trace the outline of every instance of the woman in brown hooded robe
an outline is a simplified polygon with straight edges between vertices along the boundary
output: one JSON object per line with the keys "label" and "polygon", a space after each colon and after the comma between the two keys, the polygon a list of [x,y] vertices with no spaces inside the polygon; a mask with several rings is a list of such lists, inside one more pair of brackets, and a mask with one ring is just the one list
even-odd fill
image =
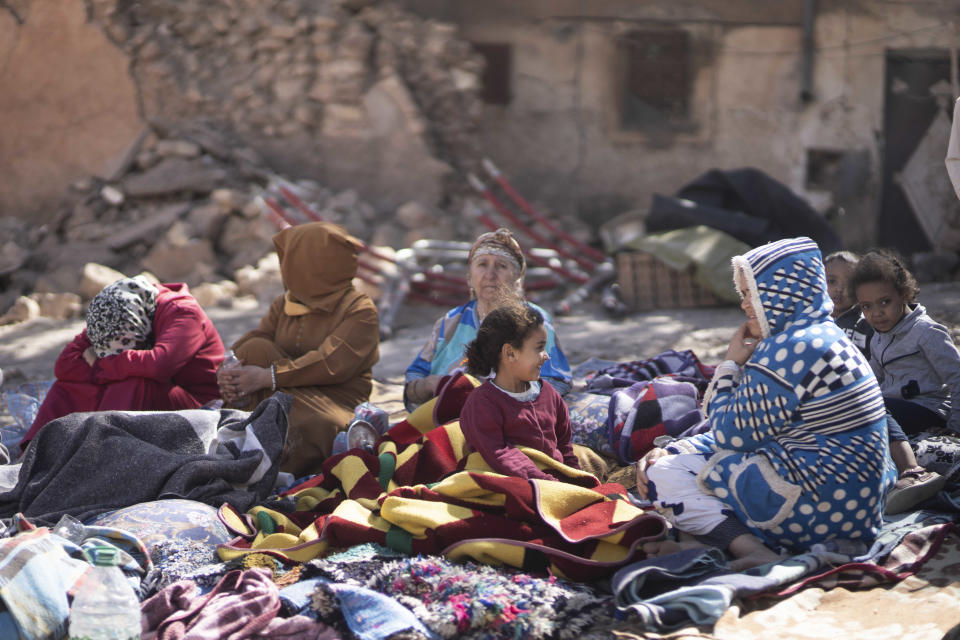
{"label": "woman in brown hooded robe", "polygon": [[338,431],[345,429],[357,405],[368,400],[372,387],[372,367],[378,361],[379,325],[376,307],[368,296],[354,289],[352,279],[356,274],[359,243],[340,226],[317,221],[288,228],[275,235],[274,243],[279,259],[285,294],[274,301],[257,328],[241,337],[231,346],[244,366],[218,371],[218,382],[225,402],[253,407],[278,389],[293,396],[286,445],[280,469],[299,476],[320,472],[320,463],[330,455],[334,438]]}

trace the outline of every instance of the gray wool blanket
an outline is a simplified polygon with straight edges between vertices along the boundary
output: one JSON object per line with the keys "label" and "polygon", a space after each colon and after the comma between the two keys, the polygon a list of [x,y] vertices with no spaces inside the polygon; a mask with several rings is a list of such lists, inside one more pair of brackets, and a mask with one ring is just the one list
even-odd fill
{"label": "gray wool blanket", "polygon": [[10,481],[0,494],[0,517],[6,520],[20,512],[34,525],[51,526],[67,513],[83,521],[101,513],[152,500],[176,498],[195,500],[217,507],[228,503],[243,513],[269,495],[274,486],[287,429],[287,417],[292,399],[288,394],[276,393],[249,413],[229,409],[152,412],[105,412],[75,413],[50,422],[39,431],[18,465],[5,465],[0,473]]}

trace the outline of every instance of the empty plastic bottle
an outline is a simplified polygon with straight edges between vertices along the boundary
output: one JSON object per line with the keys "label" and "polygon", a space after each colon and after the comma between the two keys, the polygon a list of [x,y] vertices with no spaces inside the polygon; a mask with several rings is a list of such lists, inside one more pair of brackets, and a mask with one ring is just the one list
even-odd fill
{"label": "empty plastic bottle", "polygon": [[132,587],[119,567],[119,552],[115,547],[99,546],[84,551],[94,566],[92,572],[86,576],[75,597],[71,608],[69,624],[69,640],[128,640],[141,638],[141,624],[140,603]]}

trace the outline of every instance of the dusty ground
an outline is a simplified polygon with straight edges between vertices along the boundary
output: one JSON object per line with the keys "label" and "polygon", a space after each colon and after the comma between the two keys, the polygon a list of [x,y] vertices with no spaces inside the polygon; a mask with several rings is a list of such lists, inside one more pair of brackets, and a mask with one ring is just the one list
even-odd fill
{"label": "dusty ground", "polygon": [[[635,313],[619,320],[608,317],[597,303],[588,301],[569,316],[555,317],[555,324],[563,349],[574,366],[592,357],[623,361],[652,357],[668,349],[691,349],[707,364],[717,363],[722,357],[730,336],[744,317],[738,307],[680,309]],[[4,372],[3,390],[23,382],[53,378],[53,364],[60,350],[83,326],[81,320],[59,321],[42,318],[24,323],[0,327],[0,365]],[[402,412],[400,391],[404,370],[427,338],[434,321],[445,309],[427,305],[408,305],[399,313],[394,338],[381,344],[381,359],[374,369],[376,384],[372,401],[395,415]],[[922,285],[920,299],[934,318],[950,327],[955,340],[960,342],[960,282]],[[208,313],[227,344],[256,325],[266,308],[251,301],[238,303],[232,308],[211,307]],[[550,308],[550,301],[540,301],[544,307]]]}

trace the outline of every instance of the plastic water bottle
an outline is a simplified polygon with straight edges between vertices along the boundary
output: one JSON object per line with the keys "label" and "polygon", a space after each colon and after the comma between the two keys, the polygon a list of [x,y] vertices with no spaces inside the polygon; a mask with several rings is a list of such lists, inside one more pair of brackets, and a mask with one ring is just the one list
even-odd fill
{"label": "plastic water bottle", "polygon": [[221,364],[221,368],[225,369],[229,369],[236,368],[242,366],[242,363],[232,350],[227,350],[224,354],[222,363]]}
{"label": "plastic water bottle", "polygon": [[[241,367],[242,363],[232,350],[227,350],[224,354],[223,360],[220,366],[221,369],[232,369]],[[249,405],[250,399],[247,395],[236,399],[232,404],[234,407],[242,409]]]}
{"label": "plastic water bottle", "polygon": [[69,624],[69,640],[128,640],[141,638],[141,623],[140,602],[118,565],[119,553],[117,549],[109,546],[99,546],[85,551],[94,566],[92,572],[86,577],[75,597],[71,608]]}
{"label": "plastic water bottle", "polygon": [[374,452],[376,443],[379,438],[379,434],[372,424],[366,420],[357,418],[350,423],[347,433],[348,449],[360,448],[372,453]]}

